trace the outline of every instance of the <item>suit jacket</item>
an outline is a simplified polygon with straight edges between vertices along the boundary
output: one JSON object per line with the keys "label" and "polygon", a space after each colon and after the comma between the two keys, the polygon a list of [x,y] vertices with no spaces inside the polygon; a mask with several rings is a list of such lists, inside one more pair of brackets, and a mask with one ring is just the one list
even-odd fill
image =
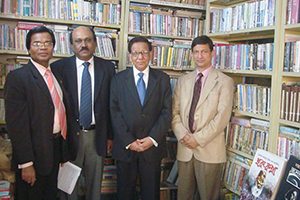
{"label": "suit jacket", "polygon": [[[49,89],[43,78],[31,61],[28,64],[21,68],[10,72],[7,77],[4,90],[6,115],[6,123],[9,134],[11,138],[13,150],[13,163],[12,168],[17,169],[18,164],[22,164],[33,161],[35,169],[40,175],[46,175],[51,172],[53,165],[53,138],[54,106]],[[61,162],[65,162],[69,159],[67,155],[67,150],[63,146],[64,140],[60,136],[61,150]],[[62,87],[63,92],[65,98],[66,95]]]}
{"label": "suit jacket", "polygon": [[[180,161],[189,161],[194,156],[197,160],[208,163],[221,163],[226,161],[225,136],[224,130],[230,119],[233,101],[233,80],[227,76],[213,68],[212,68],[207,77],[204,87],[201,92],[200,98],[196,108],[194,120],[196,125],[196,129],[194,133],[194,137],[199,144],[199,146],[194,149],[187,148],[184,144],[178,143],[177,159]],[[172,128],[178,140],[182,139],[185,132],[190,132],[188,123],[189,119],[189,113],[191,105],[196,77],[196,70],[179,78],[175,91],[173,99],[173,113]]]}
{"label": "suit jacket", "polygon": [[128,162],[132,161],[136,158],[138,153],[125,148],[125,147],[133,142],[137,139],[141,139],[150,136],[158,143],[158,147],[152,146],[147,150],[140,153],[147,161],[157,161],[166,156],[166,133],[170,127],[171,119],[171,96],[170,81],[168,75],[158,70],[150,68],[149,75],[148,85],[146,90],[146,94],[143,106],[141,105],[134,79],[133,74],[133,69],[131,68],[115,75],[112,80],[110,102],[110,108],[114,133],[114,142],[113,157],[124,162]]}
{"label": "suit jacket", "polygon": [[[95,138],[96,146],[96,150],[99,156],[105,156],[107,151],[107,139],[112,139],[113,136],[112,131],[111,122],[109,112],[109,97],[110,85],[111,79],[115,72],[114,66],[111,62],[94,56],[95,87],[94,90],[94,109],[95,119],[96,133]],[[79,140],[80,131],[81,127],[79,121],[78,89],[77,82],[77,76],[76,57],[72,56],[55,62],[51,64],[51,66],[53,73],[63,80],[64,86],[70,96],[71,111],[70,109],[71,116],[69,117],[68,124],[70,131],[68,139],[68,143],[71,157],[71,160],[75,160],[77,155]]]}

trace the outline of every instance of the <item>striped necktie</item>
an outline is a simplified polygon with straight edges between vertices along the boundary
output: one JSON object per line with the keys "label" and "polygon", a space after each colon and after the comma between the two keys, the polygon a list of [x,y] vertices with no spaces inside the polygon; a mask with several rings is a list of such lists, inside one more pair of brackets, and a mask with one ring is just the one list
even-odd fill
{"label": "striped necktie", "polygon": [[202,84],[201,79],[203,75],[204,74],[200,73],[198,75],[198,80],[195,82],[193,96],[192,102],[189,115],[189,127],[191,132],[194,133],[195,129],[194,128],[194,120],[195,110],[197,106],[198,100],[199,102],[199,96],[200,98]]}
{"label": "striped necktie", "polygon": [[90,63],[89,62],[85,62],[83,63],[84,69],[82,75],[81,93],[80,98],[80,117],[79,115],[80,124],[86,129],[88,128],[92,121],[92,96],[91,79],[90,72],[89,74],[88,68]]}
{"label": "striped necktie", "polygon": [[45,73],[46,78],[49,89],[51,94],[52,100],[56,109],[58,110],[59,118],[59,122],[61,130],[61,134],[64,139],[66,139],[67,129],[66,117],[64,104],[63,103],[60,97],[54,84],[54,82],[52,74],[50,70],[48,68]]}

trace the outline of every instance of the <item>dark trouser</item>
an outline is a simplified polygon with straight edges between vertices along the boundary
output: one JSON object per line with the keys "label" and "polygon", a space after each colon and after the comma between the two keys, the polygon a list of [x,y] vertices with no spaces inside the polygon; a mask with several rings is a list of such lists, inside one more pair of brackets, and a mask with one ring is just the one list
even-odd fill
{"label": "dark trouser", "polygon": [[127,162],[117,161],[117,200],[136,200],[136,189],[137,177],[139,176],[140,185],[141,191],[141,200],[160,200],[160,171],[161,173],[160,165],[161,161],[149,162],[145,161],[141,154],[140,154],[137,159],[131,162]]}
{"label": "dark trouser", "polygon": [[39,172],[35,171],[36,175],[36,181],[33,186],[32,186],[23,180],[21,176],[21,170],[16,171],[16,190],[15,199],[18,200],[55,200],[57,196],[57,179],[59,167],[60,157],[60,151],[59,138],[55,138],[57,139],[53,139],[53,168],[50,174],[43,176],[45,175],[40,175]]}

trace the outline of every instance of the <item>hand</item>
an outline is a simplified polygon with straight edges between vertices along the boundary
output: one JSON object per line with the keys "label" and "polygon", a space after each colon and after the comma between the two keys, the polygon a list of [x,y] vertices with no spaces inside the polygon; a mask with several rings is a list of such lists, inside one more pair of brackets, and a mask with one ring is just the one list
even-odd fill
{"label": "hand", "polygon": [[113,140],[107,140],[107,153],[110,153],[112,151],[113,147]]}
{"label": "hand", "polygon": [[148,149],[152,146],[154,145],[152,139],[151,141],[150,137],[146,137],[142,139],[138,139],[136,140],[142,149],[142,151],[144,151]]}
{"label": "hand", "polygon": [[185,136],[179,141],[182,143],[187,147],[191,149],[193,149],[197,147],[199,145],[195,138],[193,134],[189,133],[185,133]]}
{"label": "hand", "polygon": [[36,176],[34,167],[33,166],[32,164],[31,166],[21,169],[22,175],[22,179],[26,182],[32,186],[33,186],[36,180]]}
{"label": "hand", "polygon": [[141,152],[142,150],[141,146],[139,145],[137,141],[135,141],[131,143],[129,147],[130,150],[134,151]]}

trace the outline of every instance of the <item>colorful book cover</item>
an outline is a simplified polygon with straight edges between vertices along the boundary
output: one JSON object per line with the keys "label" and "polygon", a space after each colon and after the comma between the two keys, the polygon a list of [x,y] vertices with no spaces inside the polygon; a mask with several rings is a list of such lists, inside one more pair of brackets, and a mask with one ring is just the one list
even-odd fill
{"label": "colorful book cover", "polygon": [[249,171],[248,177],[246,181],[243,185],[241,195],[241,200],[266,200],[271,199],[272,195],[275,194],[276,188],[279,182],[285,166],[285,159],[281,158],[278,156],[269,152],[259,149],[258,149],[256,153]]}
{"label": "colorful book cover", "polygon": [[300,160],[294,156],[290,156],[289,160],[288,160],[284,174],[277,193],[275,200],[299,200],[300,198]]}

